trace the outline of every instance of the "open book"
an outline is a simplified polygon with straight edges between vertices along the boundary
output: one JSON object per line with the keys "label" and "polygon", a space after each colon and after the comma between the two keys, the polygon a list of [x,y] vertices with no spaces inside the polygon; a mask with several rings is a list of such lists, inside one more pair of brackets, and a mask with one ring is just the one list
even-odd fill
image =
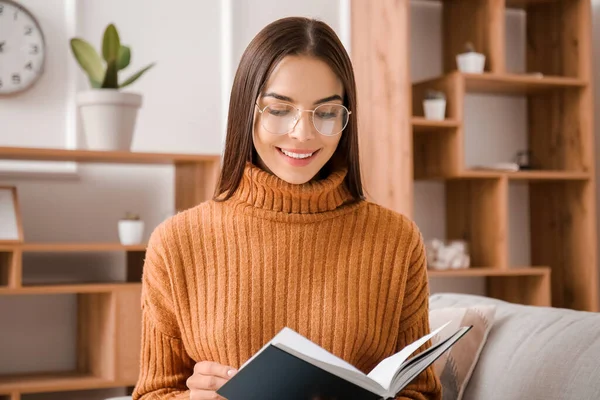
{"label": "open book", "polygon": [[448,326],[449,322],[412,343],[397,353],[383,360],[372,370],[366,374],[289,328],[284,328],[270,341],[240,367],[237,374],[222,386],[217,393],[229,400],[303,399],[371,399],[376,400],[393,398],[406,386],[472,328],[472,326],[461,327],[445,339],[412,357],[415,351]]}

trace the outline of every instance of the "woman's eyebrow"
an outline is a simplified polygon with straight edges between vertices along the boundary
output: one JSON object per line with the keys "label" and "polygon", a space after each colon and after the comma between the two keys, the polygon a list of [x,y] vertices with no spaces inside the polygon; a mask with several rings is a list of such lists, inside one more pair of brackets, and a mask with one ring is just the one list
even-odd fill
{"label": "woman's eyebrow", "polygon": [[[267,97],[272,97],[279,100],[286,101],[291,103],[295,103],[293,99],[287,96],[282,95],[274,92],[269,92],[264,94],[260,97],[264,98]],[[334,100],[338,100],[343,101],[343,100],[341,96],[336,94],[316,101],[313,104],[315,105],[323,103]]]}

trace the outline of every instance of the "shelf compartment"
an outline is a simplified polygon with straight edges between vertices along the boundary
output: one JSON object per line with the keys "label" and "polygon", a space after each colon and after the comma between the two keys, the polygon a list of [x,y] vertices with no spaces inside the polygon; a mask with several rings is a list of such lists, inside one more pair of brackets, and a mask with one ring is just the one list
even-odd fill
{"label": "shelf compartment", "polygon": [[529,267],[515,267],[504,269],[499,269],[491,267],[473,267],[462,270],[442,271],[428,270],[429,278],[440,279],[446,279],[485,278],[485,285],[486,295],[490,297],[514,303],[528,305],[543,306],[548,307],[552,305],[551,282],[551,271],[550,267],[534,266]]}
{"label": "shelf compartment", "polygon": [[599,301],[597,289],[598,273],[596,266],[596,217],[593,206],[595,194],[593,182],[534,182],[529,184],[531,263],[551,266],[552,272],[552,297],[554,306],[579,310],[598,311]]}
{"label": "shelf compartment", "polygon": [[451,240],[457,239],[467,241],[472,265],[485,265],[497,269],[506,269],[508,265],[507,258],[508,251],[507,236],[507,200],[508,184],[506,179],[481,179],[477,180],[455,180],[446,182],[446,239]]}
{"label": "shelf compartment", "polygon": [[141,285],[129,285],[112,292],[98,293],[78,293],[77,298],[77,363],[74,371],[64,372],[41,371],[16,375],[0,375],[0,394],[21,393],[54,392],[128,386],[133,386],[138,379],[141,329],[141,311],[139,300],[141,293]]}
{"label": "shelf compartment", "polygon": [[456,129],[460,124],[458,120],[453,119],[437,120],[429,120],[423,117],[412,117],[412,124],[413,132],[417,133],[434,132],[445,132],[449,130]]}
{"label": "shelf compartment", "polygon": [[141,325],[141,312],[139,301],[141,294],[141,287],[132,287],[125,290],[109,293],[79,294],[78,299],[78,370],[91,372],[95,376],[99,376],[112,380],[135,382],[137,378],[140,349]]}
{"label": "shelf compartment", "polygon": [[486,278],[486,289],[488,296],[513,303],[538,306],[548,307],[552,306],[551,275],[550,270],[546,270],[544,274],[528,275],[498,276]]}
{"label": "shelf compartment", "polygon": [[[443,124],[457,124],[448,130],[441,135],[429,135],[413,134],[413,178],[420,179],[430,176],[437,176],[449,173],[456,173],[461,169],[462,152],[462,129],[464,87],[460,85],[457,77],[444,76],[439,78],[419,82],[412,85],[412,107],[415,114],[411,119],[421,125],[426,123],[430,126],[430,121],[424,119],[423,101],[427,90],[432,89],[444,92],[446,96],[446,120]],[[415,130],[426,130],[421,126],[414,126]]]}
{"label": "shelf compartment", "polygon": [[0,295],[21,295],[44,294],[74,294],[97,293],[110,293],[133,289],[141,287],[141,283],[133,282],[129,282],[125,283],[91,283],[69,284],[34,285],[11,288],[0,288]]}
{"label": "shelf compartment", "polygon": [[17,287],[20,285],[22,269],[21,264],[22,255],[20,251],[12,249],[11,247],[0,247],[0,291]]}

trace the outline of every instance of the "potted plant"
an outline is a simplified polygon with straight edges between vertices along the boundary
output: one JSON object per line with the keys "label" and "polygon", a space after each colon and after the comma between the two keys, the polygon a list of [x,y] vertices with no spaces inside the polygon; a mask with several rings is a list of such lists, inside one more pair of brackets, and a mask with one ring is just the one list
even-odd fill
{"label": "potted plant", "polygon": [[139,215],[128,212],[124,215],[126,216],[119,220],[118,225],[118,231],[119,237],[121,244],[126,245],[130,245],[141,244],[143,240],[144,230],[144,222],[140,219]]}
{"label": "potted plant", "polygon": [[423,102],[424,114],[425,118],[431,120],[445,120],[446,101],[446,97],[444,93],[440,91],[430,89],[425,92],[425,98]]}
{"label": "potted plant", "polygon": [[458,68],[461,72],[470,73],[482,73],[484,70],[486,56],[483,54],[475,51],[473,44],[468,41],[465,45],[465,51],[457,55],[456,57]]}
{"label": "potted plant", "polygon": [[80,38],[71,38],[70,43],[72,52],[79,65],[87,75],[91,89],[77,93],[77,103],[80,110],[88,147],[95,150],[130,150],[134,130],[138,111],[142,103],[142,97],[139,93],[125,92],[121,90],[136,81],[147,71],[155,65],[152,63],[121,82],[118,73],[130,65],[131,57],[131,51],[130,47],[122,45],[117,29],[113,24],[109,24],[105,29],[102,42],[102,58],[92,45]]}

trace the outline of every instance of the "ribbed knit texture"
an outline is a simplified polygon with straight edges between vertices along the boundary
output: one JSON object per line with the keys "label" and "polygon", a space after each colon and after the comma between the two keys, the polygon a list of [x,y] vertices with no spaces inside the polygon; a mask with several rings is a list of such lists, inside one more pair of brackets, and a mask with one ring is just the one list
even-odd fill
{"label": "ribbed knit texture", "polygon": [[[429,332],[428,313],[428,285],[422,237],[414,223],[403,216],[366,201],[354,202],[344,184],[345,170],[333,172],[328,178],[300,185],[292,185],[248,163],[239,189],[225,202],[208,201],[178,214],[159,225],[151,235],[144,266],[142,298],[143,320],[140,376],[133,395],[134,399],[189,399],[186,381],[197,361],[208,360],[238,368],[286,325],[367,373],[383,359]],[[441,399],[441,386],[431,367],[425,371],[399,395],[398,399]]]}

